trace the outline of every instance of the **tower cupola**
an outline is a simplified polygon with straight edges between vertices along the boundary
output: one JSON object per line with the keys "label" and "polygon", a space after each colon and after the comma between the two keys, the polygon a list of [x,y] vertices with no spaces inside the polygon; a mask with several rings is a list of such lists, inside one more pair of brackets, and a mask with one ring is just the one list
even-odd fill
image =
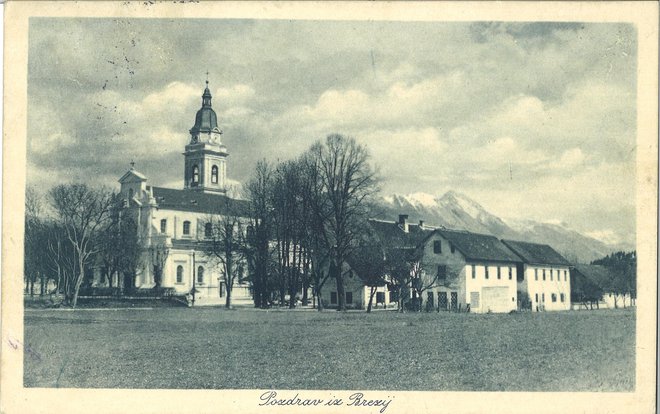
{"label": "tower cupola", "polygon": [[207,79],[205,88],[202,95],[202,106],[197,112],[194,125],[190,130],[191,138],[189,144],[185,146],[184,188],[194,190],[200,190],[205,192],[226,193],[226,157],[229,155],[226,148],[221,141],[222,132],[218,127],[216,114],[212,107],[212,96],[209,89]]}

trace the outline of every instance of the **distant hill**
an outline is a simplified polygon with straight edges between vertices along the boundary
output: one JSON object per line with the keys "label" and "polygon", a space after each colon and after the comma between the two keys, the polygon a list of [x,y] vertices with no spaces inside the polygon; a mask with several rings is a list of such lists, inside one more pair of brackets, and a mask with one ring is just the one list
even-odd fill
{"label": "distant hill", "polygon": [[408,214],[410,222],[424,221],[429,226],[442,226],[453,229],[462,229],[479,233],[491,234],[497,237],[548,244],[572,262],[588,263],[617,250],[633,250],[634,246],[613,245],[582,234],[562,224],[552,224],[522,219],[518,220],[502,219],[484,209],[480,204],[461,193],[450,191],[439,197],[423,193],[417,193],[405,196],[395,194],[383,198],[374,208],[372,214],[375,218],[395,221],[399,214]]}

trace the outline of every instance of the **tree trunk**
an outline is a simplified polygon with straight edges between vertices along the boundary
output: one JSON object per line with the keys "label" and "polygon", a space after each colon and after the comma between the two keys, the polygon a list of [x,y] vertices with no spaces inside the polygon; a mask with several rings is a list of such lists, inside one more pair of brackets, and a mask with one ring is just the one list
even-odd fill
{"label": "tree trunk", "polygon": [[229,281],[227,281],[226,288],[227,292],[226,299],[225,307],[226,309],[230,309],[231,307],[231,296],[233,287],[233,283],[229,283]]}
{"label": "tree trunk", "polygon": [[40,297],[43,297],[45,293],[45,287],[46,289],[45,282],[45,275],[42,273],[40,273]]}
{"label": "tree trunk", "polygon": [[370,296],[367,309],[367,313],[370,313],[372,309],[372,305],[374,294],[375,296],[376,288],[373,286],[371,286],[370,289]]}
{"label": "tree trunk", "polygon": [[[336,274],[335,275],[337,291],[338,301],[338,311],[346,311],[345,296],[344,286],[343,281],[343,276],[342,272],[341,265],[338,264],[335,269]],[[338,259],[338,263],[342,263],[339,261]]]}
{"label": "tree trunk", "polygon": [[321,295],[320,290],[317,290],[316,296],[317,302],[317,311],[321,312],[324,308],[323,309],[323,304]]}
{"label": "tree trunk", "polygon": [[29,281],[29,285],[30,297],[33,298],[34,296],[34,283],[35,283],[33,278],[31,277]]}

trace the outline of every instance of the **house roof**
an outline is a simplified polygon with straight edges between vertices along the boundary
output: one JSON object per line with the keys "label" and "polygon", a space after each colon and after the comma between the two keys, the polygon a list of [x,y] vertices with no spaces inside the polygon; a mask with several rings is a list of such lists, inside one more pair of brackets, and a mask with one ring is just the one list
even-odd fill
{"label": "house roof", "polygon": [[401,228],[397,222],[383,221],[369,218],[368,222],[372,230],[374,235],[378,238],[380,242],[388,245],[394,248],[414,248],[418,246],[432,233],[433,229],[425,229],[416,224],[408,224],[409,231],[407,233]]}
{"label": "house roof", "polygon": [[230,215],[236,215],[242,217],[247,217],[249,213],[249,206],[248,201],[233,199],[221,194],[205,193],[192,190],[180,190],[158,187],[152,187],[152,193],[156,201],[159,208],[181,211],[215,214]]}
{"label": "house roof", "polygon": [[449,241],[460,252],[464,255],[467,260],[478,260],[508,262],[520,263],[521,259],[494,236],[463,231],[459,231],[440,229],[436,231]]}
{"label": "house roof", "polygon": [[503,240],[501,241],[517,254],[524,262],[529,264],[552,265],[570,266],[570,263],[550,246],[545,244],[541,244],[509,240]]}

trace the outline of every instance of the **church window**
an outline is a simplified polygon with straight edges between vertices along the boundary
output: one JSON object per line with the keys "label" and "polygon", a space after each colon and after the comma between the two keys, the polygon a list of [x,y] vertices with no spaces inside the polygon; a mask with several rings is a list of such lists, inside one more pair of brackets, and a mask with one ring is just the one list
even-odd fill
{"label": "church window", "polygon": [[205,238],[211,238],[212,236],[212,223],[205,223],[205,230],[204,228],[205,234]]}
{"label": "church window", "polygon": [[204,270],[203,266],[199,266],[197,270],[197,282],[200,283],[204,283]]}
{"label": "church window", "polygon": [[186,235],[190,235],[190,222],[188,221],[184,221],[183,224],[183,234]]}
{"label": "church window", "polygon": [[211,180],[213,184],[217,184],[218,182],[218,167],[215,165],[212,166],[211,175]]}
{"label": "church window", "polygon": [[167,220],[165,219],[161,219],[160,224],[160,232],[164,234],[167,230]]}
{"label": "church window", "polygon": [[442,252],[441,245],[441,241],[439,240],[435,240],[434,242],[433,249],[435,254],[441,254]]}
{"label": "church window", "polygon": [[183,266],[179,265],[178,267],[177,265],[176,276],[176,283],[183,283]]}
{"label": "church window", "polygon": [[197,165],[193,165],[192,170],[192,184],[195,185],[199,184],[199,168]]}
{"label": "church window", "polygon": [[129,190],[129,200],[132,200],[134,195],[134,191],[131,187]]}

